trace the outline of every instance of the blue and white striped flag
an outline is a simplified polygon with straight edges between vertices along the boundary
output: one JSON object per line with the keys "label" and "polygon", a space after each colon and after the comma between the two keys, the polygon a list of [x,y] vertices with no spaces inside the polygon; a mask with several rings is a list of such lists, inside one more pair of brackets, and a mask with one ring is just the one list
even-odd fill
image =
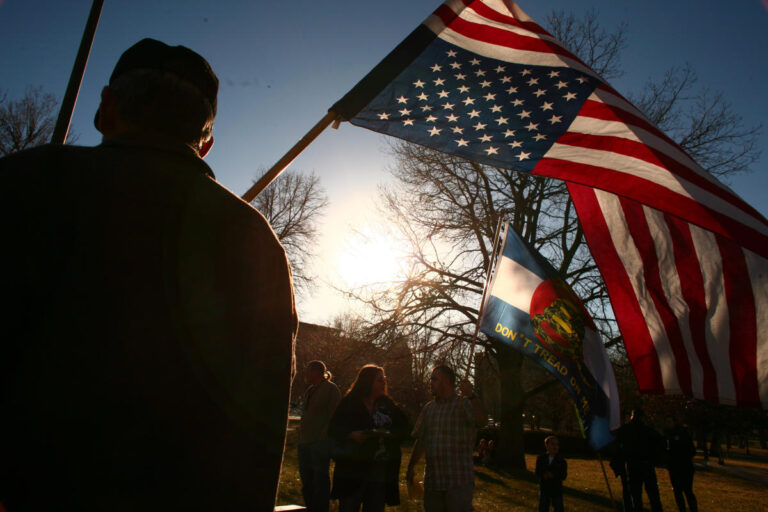
{"label": "blue and white striped flag", "polygon": [[620,426],[618,392],[612,366],[592,320],[579,299],[543,256],[525,242],[507,223],[505,239],[492,277],[480,329],[487,335],[520,351],[534,360],[559,379],[574,399],[589,445],[596,451],[613,441],[610,431]]}

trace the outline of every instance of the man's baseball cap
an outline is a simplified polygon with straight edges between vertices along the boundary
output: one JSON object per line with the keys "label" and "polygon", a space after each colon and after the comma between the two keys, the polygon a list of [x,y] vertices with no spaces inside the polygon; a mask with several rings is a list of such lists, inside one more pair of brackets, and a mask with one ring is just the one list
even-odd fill
{"label": "man's baseball cap", "polygon": [[[149,38],[145,38],[126,50],[119,59],[110,77],[109,83],[111,84],[119,77],[129,71],[140,69],[148,69],[162,71],[172,74],[196,87],[211,104],[215,115],[217,106],[218,79],[207,61],[197,53],[185,46],[170,46],[160,41]],[[93,124],[98,127],[99,112],[97,111]]]}

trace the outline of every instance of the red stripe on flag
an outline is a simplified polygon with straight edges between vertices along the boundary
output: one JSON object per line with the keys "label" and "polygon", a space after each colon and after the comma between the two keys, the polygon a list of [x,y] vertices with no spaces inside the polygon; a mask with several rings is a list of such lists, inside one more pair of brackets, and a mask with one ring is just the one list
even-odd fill
{"label": "red stripe on flag", "polygon": [[768,257],[768,237],[726,215],[711,209],[703,203],[676,193],[665,187],[646,179],[619,172],[611,169],[554,158],[541,158],[531,174],[555,178],[601,189],[639,201],[661,211],[666,211],[709,230],[738,241],[743,246],[764,257]]}
{"label": "red stripe on flag", "polygon": [[624,343],[640,390],[647,393],[660,393],[664,391],[659,362],[652,339],[625,268],[622,263],[613,244],[604,216],[596,197],[594,189],[568,182],[568,189],[572,197],[592,254],[600,270],[606,284],[616,318],[624,339]]}
{"label": "red stripe on flag", "polygon": [[505,48],[557,55],[580,62],[577,57],[567,50],[555,43],[543,40],[537,37],[525,36],[495,27],[470,22],[459,17],[455,17],[450,23],[450,29],[464,36],[474,40]]}
{"label": "red stripe on flag", "polygon": [[[626,104],[626,107],[622,105],[616,107],[626,111],[634,115],[639,115],[646,122],[648,122],[640,111],[629,101],[622,95],[607,83],[603,81],[598,83],[596,90],[600,91],[604,91],[614,96]],[[650,125],[657,129],[659,128],[654,125]],[[676,143],[673,144],[677,147]]]}
{"label": "red stripe on flag", "polygon": [[[480,1],[471,1],[469,7],[479,15],[489,20],[494,21],[527,30],[539,36],[545,36],[556,40],[554,41],[544,40],[545,43],[551,52],[566,56],[582,65],[586,68],[590,68],[579,57],[572,53],[558,41],[551,34],[538,24],[532,21],[523,22],[513,17],[505,15],[489,7]],[[464,0],[465,5],[469,0]]]}
{"label": "red stripe on flag", "polygon": [[448,26],[452,21],[458,17],[458,16],[454,11],[444,4],[441,4],[432,14],[439,17],[445,26]]}
{"label": "red stripe on flag", "polygon": [[574,132],[568,132],[558,138],[557,143],[578,147],[607,151],[639,159],[649,163],[666,169],[672,173],[692,183],[731,204],[751,216],[761,219],[760,213],[732,193],[705,178],[661,151],[641,142],[619,137],[585,134]]}
{"label": "red stripe on flag", "polygon": [[586,100],[579,113],[580,116],[608,121],[621,122],[630,127],[635,126],[644,130],[656,136],[666,142],[673,147],[679,148],[672,140],[657,128],[642,118],[628,111],[616,106],[593,100]]}
{"label": "red stripe on flag", "polygon": [[677,380],[683,393],[688,396],[692,395],[691,376],[691,370],[678,320],[668,301],[662,282],[654,237],[663,236],[662,233],[651,234],[643,206],[637,202],[621,198],[621,205],[628,228],[634,242],[639,252],[642,262],[645,286],[659,316],[674,356]]}
{"label": "red stripe on flag", "polygon": [[665,213],[665,218],[672,242],[677,272],[680,281],[682,298],[688,308],[688,321],[691,339],[697,357],[702,367],[702,391],[704,399],[715,402],[719,402],[717,375],[706,344],[706,334],[707,312],[705,287],[700,263],[698,259],[690,230],[690,226],[686,221]]}
{"label": "red stripe on flag", "polygon": [[741,247],[721,237],[716,237],[722,260],[726,299],[728,304],[730,338],[729,351],[732,372],[738,405],[761,407],[758,387],[757,366],[757,342],[755,301],[745,256]]}
{"label": "red stripe on flag", "polygon": [[532,32],[538,35],[552,37],[550,33],[536,23],[532,21],[523,22],[514,17],[503,14],[489,7],[479,0],[471,1],[464,0],[464,3],[469,5],[471,9],[484,18],[501,23],[521,28]]}

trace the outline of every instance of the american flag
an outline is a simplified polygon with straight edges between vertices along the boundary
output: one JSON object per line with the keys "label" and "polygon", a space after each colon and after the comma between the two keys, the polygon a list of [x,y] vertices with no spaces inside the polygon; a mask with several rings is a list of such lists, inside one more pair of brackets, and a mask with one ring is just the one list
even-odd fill
{"label": "american flag", "polygon": [[[351,123],[475,161],[568,181],[591,250],[604,277],[641,391],[683,393],[722,402],[768,407],[768,373],[768,341],[768,303],[764,296],[768,287],[768,220],[703,169],[622,96],[522,11],[518,5],[509,0],[450,0],[442,5],[332,109]],[[623,265],[625,279],[612,279],[614,263]],[[678,236],[693,240],[708,239],[683,247]],[[687,280],[695,274],[703,285],[691,285]],[[708,361],[726,366],[711,372]],[[717,375],[717,392],[712,392],[711,376]],[[620,262],[605,254],[621,255]],[[719,356],[730,354],[726,364]],[[679,289],[668,289],[673,281]],[[665,222],[653,222],[660,215]]]}
{"label": "american flag", "polygon": [[485,58],[438,39],[381,94],[351,120],[354,124],[487,164],[530,172],[572,122],[599,81],[579,71],[568,69],[552,69],[502,62],[495,59]]}
{"label": "american flag", "polygon": [[612,303],[640,389],[649,393],[678,393],[725,404],[766,407],[768,394],[768,344],[765,339],[768,326],[768,260],[725,237],[699,227],[675,216],[608,192],[570,183],[568,187],[581,220],[587,241],[608,288]]}

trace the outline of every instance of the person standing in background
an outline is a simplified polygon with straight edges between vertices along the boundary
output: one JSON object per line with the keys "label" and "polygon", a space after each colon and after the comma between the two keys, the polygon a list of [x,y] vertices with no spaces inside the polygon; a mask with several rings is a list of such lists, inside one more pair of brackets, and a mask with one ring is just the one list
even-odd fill
{"label": "person standing in background", "polygon": [[461,397],[455,393],[455,373],[450,367],[442,365],[434,368],[430,378],[430,388],[435,399],[424,406],[414,428],[412,435],[417,439],[407,468],[406,481],[413,482],[415,464],[426,454],[424,507],[427,512],[468,512],[472,510],[474,479],[473,450],[476,436],[476,429],[485,425],[487,416],[479,397],[474,393],[472,384],[467,380],[460,383]]}
{"label": "person standing in background", "polygon": [[694,473],[693,458],[696,452],[691,436],[675,417],[667,416],[666,423],[665,440],[669,475],[674,494],[676,504],[680,512],[686,512],[686,498],[690,512],[698,512],[697,500],[693,492],[693,481]]}
{"label": "person standing in background", "polygon": [[309,385],[303,396],[303,409],[299,432],[298,451],[299,471],[302,484],[302,493],[308,512],[327,512],[329,508],[330,488],[329,468],[330,464],[330,442],[328,438],[328,424],[341,398],[340,390],[331,380],[331,375],[322,361],[314,360],[307,364],[305,378]]}
{"label": "person standing in background", "polygon": [[550,504],[554,512],[563,512],[563,494],[562,483],[567,476],[567,462],[559,452],[559,441],[557,437],[553,436],[548,436],[544,441],[546,452],[538,457],[536,462],[535,473],[539,479],[540,483],[540,489],[539,512],[549,512],[550,508]]}
{"label": "person standing in background", "polygon": [[662,509],[655,466],[659,454],[663,448],[663,439],[660,434],[644,422],[645,416],[643,410],[638,408],[633,411],[630,422],[619,428],[617,432],[617,440],[621,454],[626,463],[628,481],[632,498],[633,510],[637,512],[643,512],[642,498],[643,486],[650,502],[652,512],[661,512]]}
{"label": "person standing in background", "polygon": [[383,512],[386,505],[399,505],[399,471],[401,459],[400,444],[408,434],[408,422],[406,416],[395,402],[388,396],[386,375],[381,367],[369,363],[360,369],[355,380],[334,413],[329,428],[329,434],[335,446],[334,455],[336,463],[334,471],[332,497],[339,499],[339,512],[359,512],[361,508],[365,512]]}

